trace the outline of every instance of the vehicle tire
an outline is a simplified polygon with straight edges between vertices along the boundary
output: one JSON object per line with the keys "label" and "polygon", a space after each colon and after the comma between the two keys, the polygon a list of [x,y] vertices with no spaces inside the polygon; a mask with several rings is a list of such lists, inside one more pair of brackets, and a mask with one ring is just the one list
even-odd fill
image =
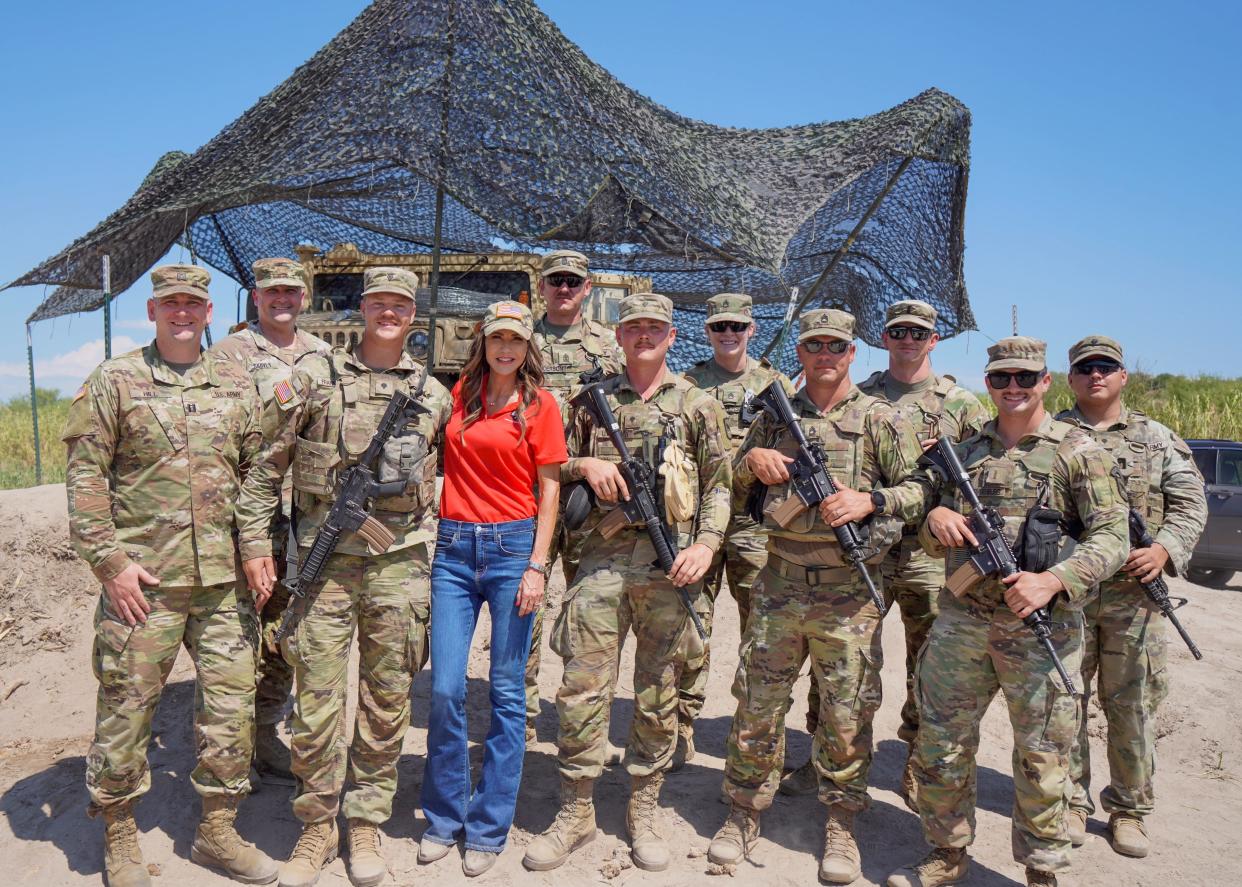
{"label": "vehicle tire", "polygon": [[1233,576],[1235,571],[1223,568],[1190,568],[1187,577],[1191,582],[1213,588],[1225,588]]}

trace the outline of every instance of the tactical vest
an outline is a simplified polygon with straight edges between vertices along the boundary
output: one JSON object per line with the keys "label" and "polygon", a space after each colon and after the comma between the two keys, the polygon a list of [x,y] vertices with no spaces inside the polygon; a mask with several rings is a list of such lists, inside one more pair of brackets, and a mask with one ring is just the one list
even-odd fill
{"label": "tactical vest", "polygon": [[[877,371],[857,386],[866,394],[878,397],[888,403],[897,415],[913,427],[920,442],[939,437],[940,425],[945,413],[945,401],[957,382],[950,376],[941,376],[936,378],[935,384],[915,398],[900,404],[886,400],[883,396],[885,389],[884,371]],[[950,428],[949,432],[960,438],[961,428]]]}
{"label": "tactical vest", "polygon": [[722,406],[725,412],[725,422],[731,450],[736,453],[754,421],[743,421],[743,411],[751,399],[779,377],[778,372],[762,362],[737,378],[709,387],[701,383],[694,375],[695,370],[712,371],[710,358],[687,371],[687,378],[713,396]]}
{"label": "tactical vest", "polygon": [[1158,533],[1164,519],[1163,469],[1168,441],[1153,436],[1147,417],[1142,413],[1132,410],[1128,412],[1126,428],[1111,430],[1097,430],[1087,427],[1081,427],[1114,458],[1121,476],[1119,482],[1130,506],[1136,508],[1143,516],[1153,537]]}
{"label": "tactical vest", "polygon": [[546,335],[541,335],[540,351],[543,359],[544,387],[553,393],[561,405],[581,387],[580,376],[600,366],[604,373],[615,371],[617,367],[609,365],[609,354],[601,344],[593,327],[584,320],[580,326],[582,341],[556,342]]}

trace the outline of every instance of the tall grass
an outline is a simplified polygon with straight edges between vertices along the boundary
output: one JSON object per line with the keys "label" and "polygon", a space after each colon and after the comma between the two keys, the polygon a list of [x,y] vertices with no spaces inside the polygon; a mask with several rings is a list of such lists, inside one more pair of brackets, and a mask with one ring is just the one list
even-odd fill
{"label": "tall grass", "polygon": [[[29,396],[19,396],[0,404],[0,489],[21,488],[36,484],[34,439]],[[65,478],[65,448],[60,440],[70,400],[61,397],[57,391],[49,389],[36,389],[37,398],[43,483],[62,483]]]}

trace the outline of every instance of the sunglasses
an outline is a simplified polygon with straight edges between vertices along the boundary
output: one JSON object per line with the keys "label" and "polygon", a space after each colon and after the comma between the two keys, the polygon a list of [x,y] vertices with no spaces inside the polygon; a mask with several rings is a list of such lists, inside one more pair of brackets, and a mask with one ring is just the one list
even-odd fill
{"label": "sunglasses", "polygon": [[749,328],[750,324],[746,322],[730,321],[720,321],[707,324],[709,329],[713,333],[723,333],[727,331],[737,333],[743,332]]}
{"label": "sunglasses", "polygon": [[570,289],[576,289],[584,283],[584,278],[573,275],[552,275],[545,279],[553,289],[558,289],[562,287],[566,287]]}
{"label": "sunglasses", "polygon": [[829,342],[825,342],[821,340],[809,340],[798,344],[809,353],[813,354],[818,353],[826,347],[831,354],[843,354],[848,348],[851,343],[841,340],[834,340]]}
{"label": "sunglasses", "polygon": [[1011,379],[1015,380],[1019,388],[1028,389],[1033,388],[1046,372],[1042,371],[1022,371],[1012,372],[996,371],[987,373],[985,377],[989,386],[996,390],[1008,389]]}
{"label": "sunglasses", "polygon": [[1085,376],[1089,376],[1098,371],[1102,376],[1108,376],[1122,369],[1121,365],[1113,361],[1101,360],[1088,360],[1076,364],[1071,368],[1073,372]]}
{"label": "sunglasses", "polygon": [[905,338],[907,334],[915,341],[926,341],[933,331],[925,328],[896,326],[889,328],[885,332],[888,337],[899,341]]}

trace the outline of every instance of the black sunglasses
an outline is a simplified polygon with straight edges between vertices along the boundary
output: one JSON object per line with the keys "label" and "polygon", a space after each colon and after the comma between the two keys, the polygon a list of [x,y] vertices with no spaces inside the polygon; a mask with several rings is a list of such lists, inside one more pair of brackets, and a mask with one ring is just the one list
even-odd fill
{"label": "black sunglasses", "polygon": [[1014,372],[996,371],[987,373],[986,378],[988,385],[995,390],[1003,390],[1008,388],[1011,379],[1015,380],[1019,388],[1028,389],[1033,388],[1046,372],[1042,371],[1020,371]]}
{"label": "black sunglasses", "polygon": [[1086,360],[1073,365],[1072,371],[1084,376],[1089,376],[1094,372],[1098,371],[1101,375],[1106,376],[1110,375],[1122,369],[1121,365],[1113,361],[1105,360]]}
{"label": "black sunglasses", "polygon": [[926,341],[933,331],[925,328],[896,326],[890,328],[885,331],[887,336],[895,340],[901,340],[905,338],[907,334],[915,341]]}
{"label": "black sunglasses", "polygon": [[584,283],[584,278],[573,275],[558,275],[550,275],[546,280],[553,289],[558,289],[562,287],[567,287],[571,289],[576,289]]}
{"label": "black sunglasses", "polygon": [[813,354],[818,353],[826,347],[830,353],[837,354],[843,354],[848,348],[851,343],[841,340],[834,340],[829,342],[825,342],[821,340],[808,340],[799,344],[808,352]]}
{"label": "black sunglasses", "polygon": [[709,330],[715,333],[723,333],[727,331],[738,333],[745,331],[750,327],[750,323],[734,321],[719,321],[710,323],[708,325]]}

